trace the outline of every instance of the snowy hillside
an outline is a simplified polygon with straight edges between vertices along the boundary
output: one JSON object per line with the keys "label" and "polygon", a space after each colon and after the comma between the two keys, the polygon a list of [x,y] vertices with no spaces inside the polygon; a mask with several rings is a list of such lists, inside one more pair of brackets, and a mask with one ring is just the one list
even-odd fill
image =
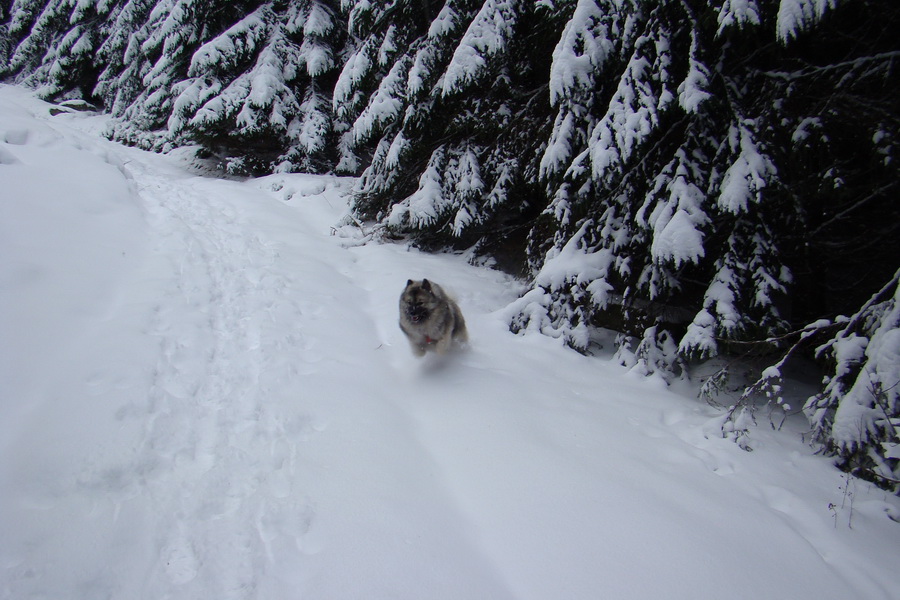
{"label": "snowy hillside", "polygon": [[[339,228],[352,180],[320,176],[276,175],[242,183],[193,175],[182,155],[156,156],[102,140],[105,118],[76,113],[55,115],[19,88],[0,89],[0,598],[227,599],[635,599],[793,598],[889,600],[896,597],[900,509],[898,498],[842,474],[803,444],[792,422],[779,433],[760,426],[752,453],[719,436],[715,409],[602,359],[584,357],[539,334],[510,335],[507,308],[521,289],[501,273],[468,265],[462,257],[425,255],[400,244],[363,244],[354,228]],[[406,279],[432,277],[456,295],[469,324],[471,348],[445,358],[414,359],[397,325],[397,299]]]}

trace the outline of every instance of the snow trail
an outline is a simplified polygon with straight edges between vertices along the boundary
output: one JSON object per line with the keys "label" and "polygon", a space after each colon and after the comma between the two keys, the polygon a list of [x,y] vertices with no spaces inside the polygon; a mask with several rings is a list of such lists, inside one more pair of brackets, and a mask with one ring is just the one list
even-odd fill
{"label": "snow trail", "polygon": [[[355,227],[339,227],[351,179],[281,174],[240,183],[193,176],[178,155],[155,156],[97,139],[105,118],[47,114],[47,106],[14,89],[0,88],[0,190],[0,292],[3,346],[0,446],[0,598],[432,599],[657,598],[892,598],[896,549],[900,536],[898,500],[864,483],[845,479],[790,432],[759,431],[756,452],[748,453],[714,433],[714,410],[601,359],[579,356],[546,337],[509,334],[504,308],[516,297],[520,286],[500,273],[468,265],[464,257],[424,255],[402,244],[363,244]],[[468,322],[472,346],[448,357],[413,358],[397,324],[397,299],[406,279],[432,278],[456,296]]]}
{"label": "snow trail", "polygon": [[[384,318],[370,308],[370,293],[359,293],[357,258],[333,251],[341,244],[326,233],[339,216],[321,194],[315,194],[324,208],[307,207],[308,220],[289,227],[295,215],[246,211],[261,201],[259,195],[226,183],[174,174],[161,177],[140,163],[129,163],[158,248],[147,268],[149,278],[169,277],[163,294],[153,306],[149,332],[159,340],[158,360],[152,376],[147,414],[135,413],[148,426],[138,456],[155,463],[155,477],[143,484],[155,513],[151,520],[164,525],[165,533],[152,540],[159,558],[150,577],[149,596],[213,594],[220,598],[272,597],[272,562],[291,556],[301,582],[316,590],[316,579],[305,581],[304,563],[324,578],[323,598],[339,591],[340,572],[330,572],[331,563],[315,566],[322,542],[309,533],[322,518],[332,535],[347,525],[327,521],[336,513],[344,521],[358,501],[373,503],[342,533],[348,554],[355,545],[361,551],[354,564],[372,564],[368,579],[412,563],[424,546],[449,549],[434,575],[450,599],[494,586],[496,598],[505,596],[491,569],[478,565],[478,554],[465,534],[448,535],[446,529],[465,532],[465,519],[447,504],[441,487],[420,474],[429,454],[390,394],[370,390],[365,382],[377,380],[387,368],[376,323]],[[402,513],[409,523],[400,547],[387,552],[388,563],[372,559],[373,547],[384,545],[385,525],[397,521]],[[335,421],[351,435],[368,428],[365,439],[337,439],[315,444],[315,438]],[[347,489],[358,488],[343,511],[330,507],[321,516],[312,497],[347,496]],[[262,240],[257,233],[276,227],[290,229],[292,242]],[[347,473],[330,479],[315,472],[322,469]],[[388,448],[378,448],[386,438],[393,441]],[[404,495],[409,506],[398,512]],[[392,576],[402,581],[402,569]],[[325,188],[336,184],[323,178]]]}
{"label": "snow trail", "polygon": [[[279,534],[268,530],[264,517],[309,514],[309,508],[298,501],[289,501],[288,479],[283,471],[297,451],[292,438],[279,435],[284,417],[267,405],[260,387],[264,366],[261,359],[278,351],[291,352],[300,339],[261,338],[262,318],[275,308],[271,300],[283,295],[284,279],[270,272],[276,257],[229,206],[196,182],[177,185],[138,167],[133,172],[159,246],[162,271],[175,274],[159,304],[153,307],[154,321],[149,332],[159,338],[159,357],[148,394],[149,413],[139,416],[148,426],[140,454],[157,458],[160,480],[146,486],[159,521],[174,520],[158,540],[160,561],[154,568],[162,574],[149,579],[162,587],[147,589],[150,596],[163,597],[189,584],[195,593],[238,599],[258,592],[267,572],[267,544]],[[301,521],[294,535],[302,535],[305,526]],[[274,442],[288,440],[282,449]]]}

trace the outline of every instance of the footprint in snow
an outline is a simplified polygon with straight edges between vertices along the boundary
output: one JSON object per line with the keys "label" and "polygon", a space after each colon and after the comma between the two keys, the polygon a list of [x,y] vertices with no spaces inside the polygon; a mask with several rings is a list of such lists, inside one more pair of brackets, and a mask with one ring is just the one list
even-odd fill
{"label": "footprint in snow", "polygon": [[177,538],[163,551],[166,572],[172,582],[177,585],[183,584],[191,581],[197,576],[199,568],[199,562],[193,549],[188,541],[184,538]]}

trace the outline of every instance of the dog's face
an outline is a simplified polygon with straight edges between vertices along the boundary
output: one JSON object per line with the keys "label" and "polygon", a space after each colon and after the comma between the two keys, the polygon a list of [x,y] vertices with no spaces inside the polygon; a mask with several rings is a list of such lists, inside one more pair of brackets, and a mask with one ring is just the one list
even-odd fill
{"label": "dog's face", "polygon": [[404,310],[408,319],[413,323],[418,323],[425,321],[438,304],[437,299],[434,294],[430,282],[426,279],[419,281],[408,280],[407,285],[403,293],[402,298],[404,306]]}

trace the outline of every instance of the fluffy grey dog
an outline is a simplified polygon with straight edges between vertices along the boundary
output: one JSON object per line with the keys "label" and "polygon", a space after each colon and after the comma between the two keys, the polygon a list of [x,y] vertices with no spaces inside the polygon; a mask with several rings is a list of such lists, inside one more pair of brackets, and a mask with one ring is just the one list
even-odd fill
{"label": "fluffy grey dog", "polygon": [[420,281],[409,280],[399,300],[400,320],[400,327],[406,335],[415,355],[421,357],[429,350],[433,350],[440,354],[445,354],[453,342],[465,343],[468,338],[464,319],[458,306],[439,285],[424,279]]}

